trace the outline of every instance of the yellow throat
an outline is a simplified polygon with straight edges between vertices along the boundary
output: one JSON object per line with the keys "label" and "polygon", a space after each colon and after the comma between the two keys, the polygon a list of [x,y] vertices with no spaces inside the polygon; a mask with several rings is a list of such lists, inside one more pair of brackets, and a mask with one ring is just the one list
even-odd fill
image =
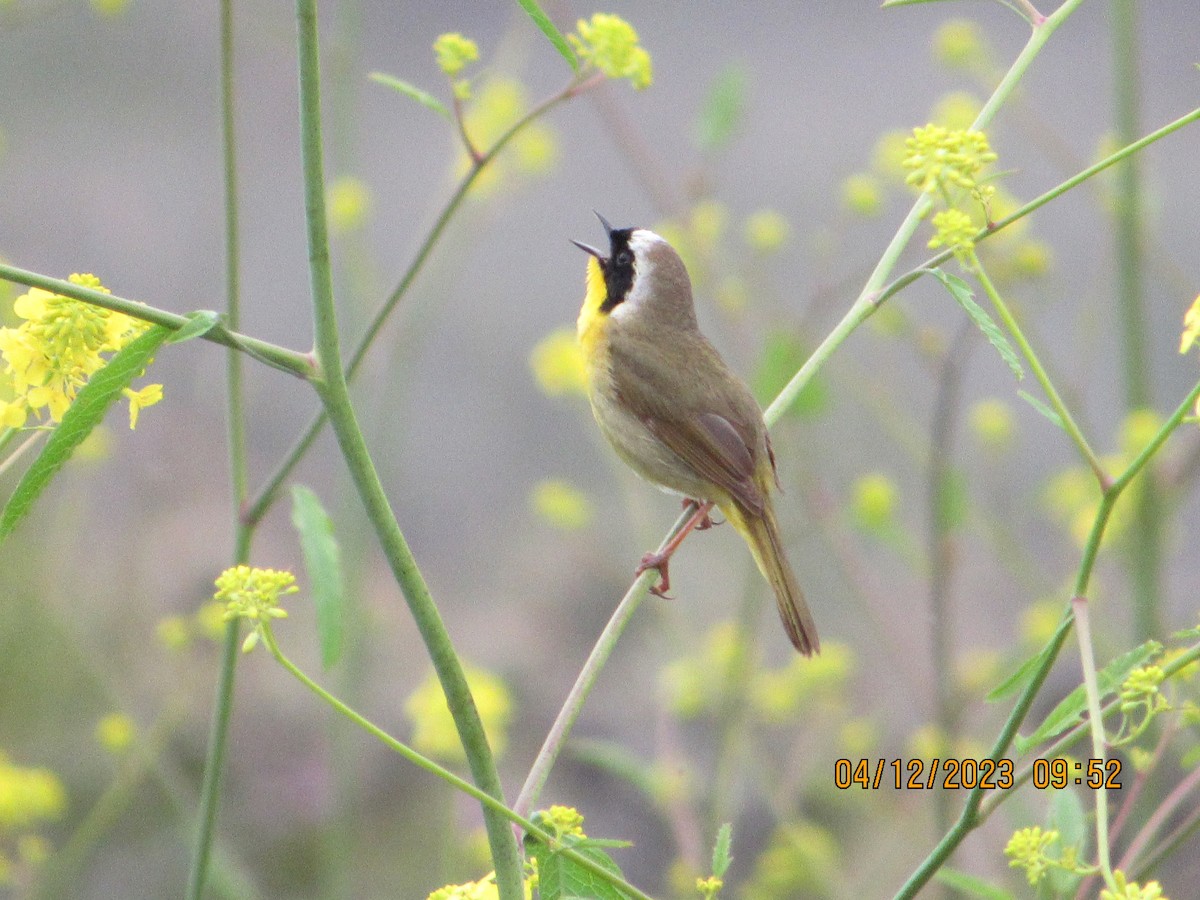
{"label": "yellow throat", "polygon": [[607,298],[607,289],[604,275],[596,257],[589,257],[587,262],[586,279],[586,292],[577,322],[577,330],[578,338],[590,377],[593,369],[607,354],[607,336],[608,314],[601,311],[601,306]]}

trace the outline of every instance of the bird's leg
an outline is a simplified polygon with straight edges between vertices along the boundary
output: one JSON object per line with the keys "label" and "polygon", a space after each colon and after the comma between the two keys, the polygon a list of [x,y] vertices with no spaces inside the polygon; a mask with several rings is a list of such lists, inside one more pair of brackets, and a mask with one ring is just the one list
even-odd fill
{"label": "bird's leg", "polygon": [[713,524],[709,515],[714,505],[712,502],[700,503],[694,500],[689,500],[685,502],[685,509],[689,503],[695,507],[695,511],[680,530],[666,545],[661,551],[645,553],[635,572],[635,578],[650,569],[656,569],[660,576],[660,582],[650,588],[650,592],[658,596],[669,599],[667,592],[670,586],[668,566],[670,558],[688,533],[694,529],[703,530]]}
{"label": "bird's leg", "polygon": [[[698,523],[694,526],[694,530],[699,531],[705,531],[717,525],[724,524],[724,520],[718,520],[714,521],[711,517],[711,512],[712,504],[708,504],[709,512],[705,513]],[[685,511],[689,506],[701,507],[701,502],[686,497],[682,502],[682,507]]]}

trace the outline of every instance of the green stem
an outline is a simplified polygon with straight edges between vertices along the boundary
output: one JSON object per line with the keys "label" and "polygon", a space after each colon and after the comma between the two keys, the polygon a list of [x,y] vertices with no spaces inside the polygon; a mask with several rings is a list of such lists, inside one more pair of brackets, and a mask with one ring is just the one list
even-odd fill
{"label": "green stem", "polygon": [[[42,289],[172,329],[177,331],[191,321],[184,316],[97,290],[0,263],[0,279]],[[302,378],[309,378],[312,374],[311,360],[308,355],[238,333],[219,323],[204,335],[205,339],[243,352],[274,368]]]}
{"label": "green stem", "polygon": [[[917,200],[899,227],[855,302],[840,321],[768,407],[764,416],[768,426],[773,425],[798,396],[811,378],[854,330],[876,310],[884,297],[881,291],[923,217],[930,208],[930,198],[923,194]],[[1065,0],[1055,13],[1034,27],[1029,40],[980,111],[971,127],[976,130],[984,130],[1013,92],[1031,64],[1055,30],[1070,16],[1084,0]]]}
{"label": "green stem", "polygon": [[997,313],[1014,339],[1062,423],[1065,430],[1097,477],[1103,490],[1108,484],[1109,480],[1099,459],[1090,446],[1028,341],[1011,311],[1001,296],[972,249],[969,259],[969,267],[980,283]]}
{"label": "green stem", "polygon": [[[1006,217],[980,230],[972,239],[976,245],[1040,208],[1075,187],[1128,157],[1174,132],[1200,119],[1199,107],[1138,140],[1125,146],[1104,159],[1080,172],[1022,206]],[[951,248],[942,251],[892,281],[872,298],[872,303],[877,307],[904,288],[953,257],[955,251]]]}
{"label": "green stem", "polygon": [[[518,812],[526,813],[534,806],[554,764],[600,673],[619,639],[659,574],[651,569],[638,576],[620,601],[590,653],[556,718],[529,772],[514,807]],[[689,505],[678,518],[674,526],[660,544],[657,552],[662,552],[672,539],[692,517],[696,507]]]}
{"label": "green stem", "polygon": [[[587,90],[599,83],[594,77],[583,81],[573,80],[562,90],[541,102],[500,136],[481,157],[472,160],[470,168],[446,203],[401,279],[376,312],[351,355],[346,372],[348,380],[353,379],[381,329],[420,273],[447,226],[459,209],[479,175],[520,131],[558,104]],[[280,488],[328,421],[323,410],[314,417],[248,506],[246,516],[248,521],[258,521],[273,504]]]}
{"label": "green stem", "polygon": [[[1120,495],[1183,420],[1200,396],[1199,382],[1147,445],[1104,493],[1083,553],[1076,578],[1073,596],[1085,596],[1100,546],[1112,509]],[[1069,607],[1043,654],[1042,663],[1032,673],[990,751],[989,758],[998,761],[1003,758],[1056,660],[1075,618]],[[960,817],[896,894],[897,900],[914,897],[965,838],[983,820],[979,811],[986,791],[976,788],[969,793]]]}
{"label": "green stem", "polygon": [[227,748],[228,727],[232,711],[232,699],[237,658],[240,645],[239,621],[235,619],[227,623],[222,652],[221,667],[217,685],[213,717],[206,754],[203,780],[200,795],[199,822],[185,897],[189,900],[201,900],[210,862],[220,790],[220,785]]}
{"label": "green stem", "polygon": [[[314,381],[358,493],[431,657],[461,739],[476,785],[503,804],[502,788],[490,748],[461,665],[433,599],[389,505],[355,416],[342,363],[329,259],[321,130],[319,57],[316,0],[297,0],[301,141],[316,353],[323,380]],[[524,896],[519,848],[505,817],[486,804],[483,813],[494,863],[500,900],[519,900]]]}
{"label": "green stem", "polygon": [[261,633],[264,646],[280,664],[318,698],[355,725],[413,764],[441,779],[451,786],[479,801],[484,808],[492,811],[594,874],[598,875],[639,900],[652,900],[648,896],[613,873],[568,847],[563,846],[555,837],[522,815],[506,806],[502,801],[480,789],[397,739],[344,703],[313,680],[288,658],[279,647],[268,621],[263,625]]}
{"label": "green stem", "polygon": [[[237,621],[227,623],[200,799],[199,822],[193,852],[186,896],[190,900],[200,900],[208,878],[232,708],[240,627]],[[238,329],[240,318],[239,247],[235,141],[233,52],[234,44],[232,0],[222,0],[220,15],[222,134],[224,181],[226,318],[230,329]],[[241,353],[231,345],[227,357],[227,432],[234,514],[235,564],[248,561],[252,530],[241,522],[240,513],[247,491],[247,463]]]}
{"label": "green stem", "polygon": [[[1130,157],[1116,170],[1114,211],[1117,302],[1126,410],[1130,412],[1151,406],[1153,400],[1142,275],[1145,254],[1142,238],[1142,171],[1136,157]],[[1142,641],[1160,633],[1160,583],[1162,563],[1162,503],[1157,483],[1149,478],[1143,481],[1134,502],[1134,520],[1128,551],[1133,599],[1135,637]],[[1137,45],[1137,4],[1132,0],[1111,0],[1111,28],[1114,66],[1115,138],[1123,144],[1132,141],[1139,132],[1140,75]]]}
{"label": "green stem", "polygon": [[[1106,759],[1107,742],[1104,729],[1094,657],[1087,597],[1078,595],[1071,600],[1080,652],[1092,746],[1091,759]],[[1094,793],[1096,817],[1095,825],[1097,844],[1097,854],[1101,873],[1109,889],[1116,890],[1110,862],[1107,792],[1103,784]]]}

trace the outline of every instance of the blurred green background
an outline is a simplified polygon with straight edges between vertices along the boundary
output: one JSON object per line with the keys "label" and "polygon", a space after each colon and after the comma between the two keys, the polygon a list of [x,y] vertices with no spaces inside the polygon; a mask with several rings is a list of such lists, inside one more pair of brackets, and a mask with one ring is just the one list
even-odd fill
{"label": "blurred green background", "polygon": [[[462,208],[356,383],[362,421],[396,512],[463,657],[504,680],[513,704],[501,774],[514,797],[561,701],[641,556],[673,522],[679,507],[627,474],[600,440],[581,398],[548,396],[532,373],[529,356],[548,332],[574,325],[585,259],[567,240],[600,241],[593,207],[617,225],[660,227],[690,243],[702,327],[767,398],[847,309],[911,201],[905,189],[879,176],[879,206],[846,203],[847,178],[871,171],[881,136],[925,123],[953,91],[987,97],[986,74],[946,65],[932,53],[934,34],[953,15],[977,21],[998,72],[1020,51],[1029,29],[1000,4],[933,4],[883,12],[870,3],[622,2],[602,6],[632,21],[655,62],[655,85],[641,94],[618,82],[552,111],[530,159],[513,159]],[[589,834],[635,841],[616,856],[633,882],[666,895],[680,863],[706,859],[715,809],[735,821],[733,886],[758,897],[889,896],[939,837],[936,792],[836,791],[832,761],[844,757],[982,756],[1008,709],[980,698],[1041,641],[1066,601],[1079,556],[1073,451],[1065,437],[1020,398],[1006,367],[934,282],[913,285],[838,352],[801,409],[774,432],[789,549],[828,649],[814,676],[798,675],[750,557],[730,528],[690,537],[671,570],[676,601],[648,600],[605,671],[575,730],[582,743],[565,753],[542,799],[579,807]],[[65,816],[42,829],[53,847],[79,847],[63,897],[177,897],[185,877],[216,669],[216,645],[165,648],[159,622],[199,610],[232,552],[221,349],[196,342],[162,351],[152,371],[167,393],[130,434],[114,412],[104,449],[73,462],[0,552],[0,750],[15,764],[53,768],[67,787]],[[180,312],[223,306],[223,234],[216,4],[6,1],[0,7],[0,257],[45,275],[94,272],[116,293]],[[479,809],[341,725],[260,651],[242,660],[221,815],[217,886],[226,896],[421,898],[445,882],[478,877],[490,867],[463,836],[477,828]],[[366,76],[379,70],[448,96],[429,47],[440,32],[461,31],[481,44],[476,101],[503,102],[486,85],[517,78],[533,102],[565,84],[567,67],[513,2],[418,3],[328,2],[322,12],[328,174],[360,178],[370,198],[363,220],[336,231],[334,251],[347,345],[408,264],[460,174],[456,136],[446,121]],[[237,101],[245,332],[300,349],[311,344],[291,5],[237,5]],[[1025,267],[1003,285],[1049,369],[1097,448],[1120,454],[1125,419],[1112,259],[1111,179],[1100,179],[1041,210],[1027,225]],[[1025,201],[1112,149],[1110,4],[1087,3],[1053,39],[990,134],[1004,191]],[[326,434],[297,472],[333,513],[357,600],[352,651],[325,679],[397,736],[411,735],[404,701],[427,675],[423,650]],[[1141,155],[1146,216],[1145,308],[1154,409],[1169,412],[1197,379],[1194,359],[1176,354],[1182,317],[1200,283],[1194,214],[1200,203],[1198,133],[1190,128]],[[949,592],[958,733],[938,744],[931,652],[928,472],[933,411],[946,384],[954,385],[955,561]],[[1197,105],[1195,0],[1160,0],[1141,6],[1141,131],[1150,131]],[[1157,469],[1171,491],[1161,580],[1163,633],[1196,624],[1196,434],[1184,428]],[[273,470],[317,406],[304,385],[248,361],[251,471],[256,484]],[[1012,828],[1043,821],[1047,797],[1028,788],[962,847],[955,866],[1021,888],[1000,852]],[[99,748],[95,724],[113,711],[130,715],[153,762],[139,769],[94,842],[69,843],[129,762]],[[1117,534],[1098,570],[1094,627],[1102,660],[1133,645],[1126,555]],[[743,641],[794,703],[739,718],[710,677]],[[297,543],[281,503],[257,533],[252,562],[301,572]],[[319,672],[311,609],[302,590],[277,634],[292,657]],[[748,218],[766,209],[783,217],[782,245],[757,249],[742,236]],[[547,479],[581,491],[562,522],[530,499]],[[1072,643],[1032,719],[1080,680]],[[1200,865],[1185,851],[1162,874],[1166,886],[1196,884]],[[593,7],[546,3],[564,29]],[[772,851],[796,879],[768,890]],[[922,231],[907,260],[924,259]]]}

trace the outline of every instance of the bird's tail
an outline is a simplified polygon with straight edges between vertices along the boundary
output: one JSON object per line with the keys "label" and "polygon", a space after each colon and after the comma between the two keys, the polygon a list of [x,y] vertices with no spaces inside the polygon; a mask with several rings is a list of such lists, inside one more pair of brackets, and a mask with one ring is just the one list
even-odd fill
{"label": "bird's tail", "polygon": [[722,510],[745,539],[760,570],[773,589],[782,623],[791,642],[800,653],[807,656],[819,651],[819,641],[814,620],[785,554],[773,509],[768,498],[761,515],[730,504]]}

